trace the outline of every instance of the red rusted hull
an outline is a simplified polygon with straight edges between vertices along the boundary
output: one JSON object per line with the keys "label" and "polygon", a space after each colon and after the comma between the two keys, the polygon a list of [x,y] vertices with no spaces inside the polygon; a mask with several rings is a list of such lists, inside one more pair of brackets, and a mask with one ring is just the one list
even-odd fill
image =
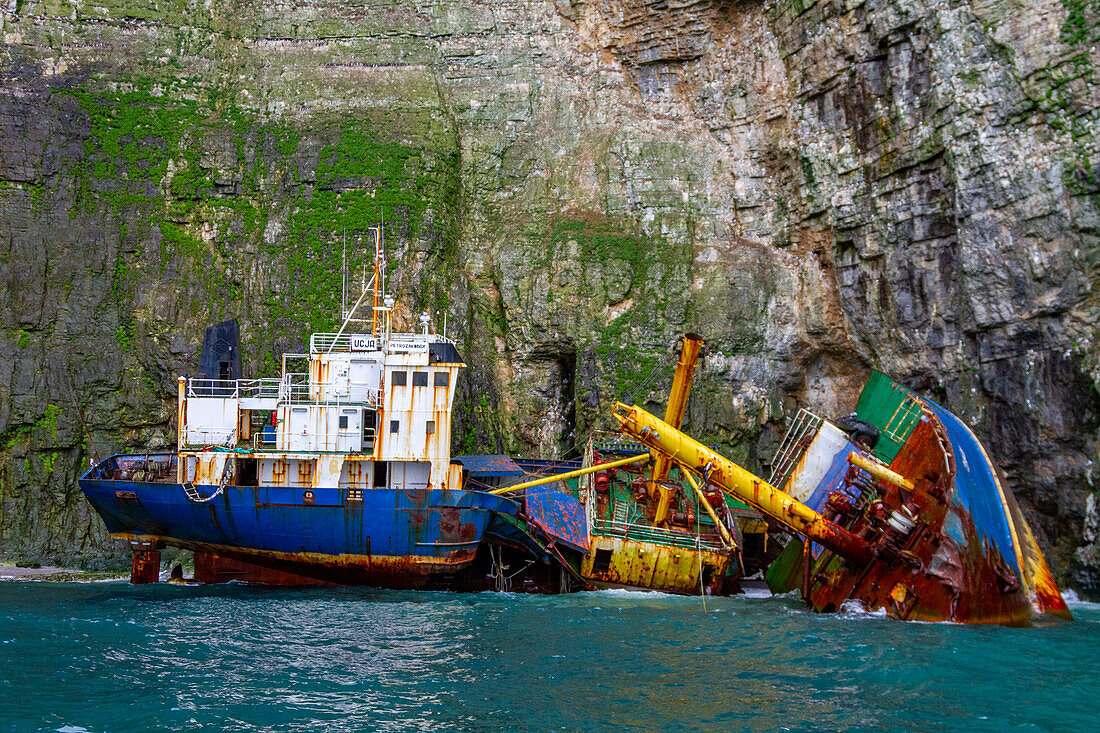
{"label": "red rusted hull", "polygon": [[155,544],[141,543],[135,543],[133,546],[131,576],[130,583],[135,584],[149,584],[158,582],[160,566],[160,553]]}
{"label": "red rusted hull", "polygon": [[[816,557],[807,552],[807,561],[810,565],[803,588],[803,595],[816,610],[834,611],[851,598],[871,609],[882,608],[899,619],[1016,625],[1026,623],[1033,613],[1028,597],[999,554],[985,547],[969,514],[950,502],[952,477],[944,468],[944,453],[932,422],[920,422],[890,467],[900,474],[915,478],[915,488],[904,501],[899,488],[880,482],[883,506],[896,507],[908,502],[919,523],[904,541],[896,544],[888,534],[875,547],[878,559],[862,567],[826,550]],[[955,521],[966,541],[961,543],[944,530],[946,521]],[[857,533],[867,528],[858,523],[853,528]]]}
{"label": "red rusted hull", "polygon": [[[802,594],[819,611],[834,611],[847,601],[857,601],[867,609],[883,609],[898,619],[1008,625],[1027,625],[1037,612],[1072,618],[1010,492],[1002,488],[998,474],[974,435],[957,418],[933,403],[921,401],[921,416],[889,465],[892,471],[913,481],[912,490],[879,480],[872,484],[879,498],[869,510],[859,511],[849,499],[861,478],[854,467],[830,497],[825,514],[872,544],[874,561],[861,563],[813,545],[803,555]],[[894,531],[888,521],[902,508],[914,524],[909,532]]]}
{"label": "red rusted hull", "polygon": [[[980,442],[965,424],[943,408],[879,377],[874,377],[868,415],[881,418],[878,424],[848,417],[849,433],[832,426],[842,439],[806,443],[806,451],[815,450],[802,473],[795,472],[785,486],[799,486],[802,478],[812,478],[812,490],[804,500],[796,500],[636,406],[617,405],[615,415],[624,430],[646,445],[703,474],[707,480],[749,502],[805,538],[801,566],[801,591],[813,609],[829,612],[849,602],[902,619],[1012,625],[1027,624],[1036,612],[1069,616],[1035,541]],[[769,586],[792,581],[789,552],[779,572],[769,571]]]}
{"label": "red rusted hull", "polygon": [[406,563],[376,564],[370,568],[348,564],[319,565],[313,561],[290,558],[262,557],[235,553],[195,552],[194,583],[224,583],[232,581],[281,586],[338,586],[361,585],[401,589],[471,591],[507,590],[513,592],[558,593],[571,587],[556,565],[540,564],[529,566],[529,558],[524,552],[498,546],[495,550],[498,560],[509,567],[528,567],[524,573],[511,579],[506,588],[499,588],[493,564],[493,552],[486,550],[480,552],[470,551],[471,559],[449,572],[417,573],[414,579]]}
{"label": "red rusted hull", "polygon": [[195,581],[209,583],[237,581],[290,586],[315,585],[363,585],[399,589],[448,588],[454,585],[461,586],[466,580],[455,581],[469,570],[477,555],[476,548],[456,550],[445,562],[426,565],[418,558],[378,556],[318,556],[312,553],[258,552],[248,549],[219,546],[191,545],[195,552]]}

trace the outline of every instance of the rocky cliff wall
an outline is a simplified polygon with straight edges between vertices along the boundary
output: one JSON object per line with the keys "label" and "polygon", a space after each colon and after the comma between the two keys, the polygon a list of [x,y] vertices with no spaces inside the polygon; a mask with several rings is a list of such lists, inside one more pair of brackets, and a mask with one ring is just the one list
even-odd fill
{"label": "rocky cliff wall", "polygon": [[659,402],[669,380],[665,360],[679,332],[704,333],[711,350],[689,407],[689,427],[756,469],[771,456],[788,418],[801,405],[832,414],[849,411],[869,368],[880,368],[939,400],[973,424],[1001,465],[1059,573],[1084,589],[1100,589],[1094,473],[1100,408],[1097,390],[1098,145],[1097,4],[1094,0],[764,0],[575,0],[275,3],[263,9],[230,2],[10,0],[0,23],[0,283],[0,552],[25,559],[111,563],[121,558],[81,499],[74,479],[92,456],[172,445],[175,374],[193,372],[204,325],[231,316],[242,322],[246,373],[271,373],[279,351],[300,349],[310,329],[329,329],[338,306],[341,248],[356,249],[383,216],[403,319],[422,310],[444,313],[469,362],[458,406],[456,449],[561,454],[596,427],[616,396]]}

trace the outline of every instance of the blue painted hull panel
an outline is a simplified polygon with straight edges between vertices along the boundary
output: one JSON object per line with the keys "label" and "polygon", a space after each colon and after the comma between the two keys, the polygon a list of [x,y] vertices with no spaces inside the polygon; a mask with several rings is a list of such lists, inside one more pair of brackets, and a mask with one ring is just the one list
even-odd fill
{"label": "blue painted hull panel", "polygon": [[[189,500],[182,485],[84,478],[80,481],[81,488],[114,536],[155,538],[178,546],[217,552],[235,551],[238,556],[305,566],[313,564],[365,568],[374,576],[406,573],[418,575],[459,570],[471,563],[494,510],[516,514],[516,504],[484,492],[422,488],[363,490],[362,501],[346,501],[347,490],[315,488],[313,505],[303,503],[303,489],[229,486],[212,501],[202,503]],[[208,495],[214,487],[203,487]]]}
{"label": "blue painted hull panel", "polygon": [[945,429],[955,456],[956,475],[954,485],[954,498],[969,514],[979,535],[999,553],[1003,561],[1020,576],[1022,571],[1017,560],[1016,541],[1010,525],[1002,492],[995,470],[979,441],[970,429],[953,414],[934,402],[926,399],[927,404],[940,420]]}

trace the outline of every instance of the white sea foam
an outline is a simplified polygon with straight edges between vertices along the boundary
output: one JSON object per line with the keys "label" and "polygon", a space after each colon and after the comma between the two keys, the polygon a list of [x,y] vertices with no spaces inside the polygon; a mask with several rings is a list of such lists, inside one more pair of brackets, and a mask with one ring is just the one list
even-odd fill
{"label": "white sea foam", "polygon": [[602,595],[621,596],[642,598],[658,596],[680,597],[673,594],[652,590],[631,589],[621,588],[613,588],[609,589],[603,589],[596,592]]}
{"label": "white sea foam", "polygon": [[881,608],[871,612],[863,601],[856,599],[848,599],[842,603],[838,612],[842,616],[886,616],[885,608]]}
{"label": "white sea foam", "polygon": [[739,597],[745,598],[771,598],[775,597],[768,588],[752,587],[745,587]]}
{"label": "white sea foam", "polygon": [[1100,603],[1081,600],[1075,590],[1068,589],[1062,592],[1062,597],[1069,608],[1096,609],[1100,609]]}

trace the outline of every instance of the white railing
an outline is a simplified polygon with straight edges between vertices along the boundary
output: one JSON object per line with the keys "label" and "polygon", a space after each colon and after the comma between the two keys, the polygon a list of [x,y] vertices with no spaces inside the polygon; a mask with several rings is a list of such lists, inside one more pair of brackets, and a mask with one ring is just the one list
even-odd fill
{"label": "white railing", "polygon": [[[304,450],[336,450],[332,445],[338,445],[338,441],[351,439],[358,431],[338,431],[334,433],[293,433],[283,438],[283,442],[288,443],[294,440],[299,446],[303,444],[315,446],[315,448],[308,448]],[[255,450],[291,452],[302,452],[302,447],[280,449],[278,445],[280,441],[278,432],[255,432],[252,437],[252,445]],[[375,429],[369,428],[362,431],[361,452],[373,450],[377,436]]]}
{"label": "white railing", "polygon": [[[362,440],[362,435],[360,431],[337,430],[332,432],[320,432],[308,431],[286,432],[281,435],[277,435],[276,443],[264,442],[263,445],[282,452],[324,452],[359,453],[366,449],[373,450],[373,442],[369,443]],[[356,441],[359,437],[360,447],[356,449],[351,447]]]}
{"label": "white railing", "polygon": [[364,404],[376,409],[382,402],[382,390],[364,382],[349,382],[342,384],[323,384],[317,386],[316,395],[318,402],[333,404],[351,404],[355,405]]}
{"label": "white railing", "polygon": [[279,392],[278,396],[280,400],[287,403],[296,404],[310,402],[309,389],[309,375],[306,373],[301,373],[285,372],[279,387]]}
{"label": "white railing", "polygon": [[188,398],[246,399],[250,398],[273,399],[289,404],[328,403],[360,405],[365,404],[375,409],[382,403],[382,390],[374,383],[346,381],[337,383],[311,384],[308,373],[287,372],[279,379],[221,380],[217,379],[193,378],[188,380],[186,394]]}
{"label": "white railing", "polygon": [[282,402],[289,404],[306,404],[315,403],[356,405],[365,404],[376,409],[382,403],[382,390],[372,383],[348,381],[336,383],[312,384],[307,373],[286,373],[280,385],[279,398]]}
{"label": "white railing", "polygon": [[363,334],[314,333],[310,337],[310,353],[324,353],[330,351],[347,351],[366,352],[382,350],[384,340],[380,337]]}
{"label": "white railing", "polygon": [[793,469],[802,458],[824,420],[803,408],[797,414],[786,434],[772,462],[772,471],[769,480],[769,484],[782,490]]}
{"label": "white railing", "polygon": [[184,440],[187,446],[213,446],[232,447],[237,443],[237,431],[233,428],[201,429],[188,426],[185,430]]}
{"label": "white railing", "polygon": [[416,343],[454,343],[453,341],[436,334],[410,333],[392,333],[387,336],[362,334],[313,333],[310,339],[310,353],[314,354],[332,351],[345,352],[360,352],[379,351],[384,348],[395,347]]}
{"label": "white railing", "polygon": [[229,380],[198,378],[189,378],[187,386],[187,397],[207,397],[230,398],[278,398],[280,393],[281,379],[253,379]]}

